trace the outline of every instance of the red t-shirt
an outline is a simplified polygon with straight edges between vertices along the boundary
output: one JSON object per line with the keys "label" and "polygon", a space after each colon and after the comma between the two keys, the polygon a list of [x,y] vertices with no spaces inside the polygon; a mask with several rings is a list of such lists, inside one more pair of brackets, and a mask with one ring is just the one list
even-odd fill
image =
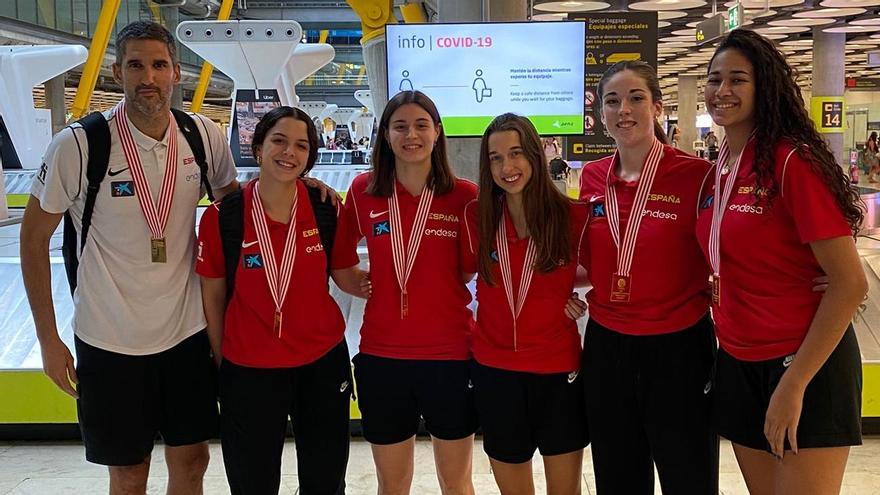
{"label": "red t-shirt", "polygon": [[[477,281],[477,324],[473,339],[474,358],[483,365],[508,370],[541,373],[558,373],[578,370],[580,366],[581,341],[576,322],[564,315],[564,308],[574,289],[575,273],[583,252],[589,207],[582,203],[570,203],[571,260],[548,273],[534,271],[530,287],[514,330],[513,320],[503,283],[500,265],[497,261],[492,266],[495,287],[488,286],[480,277]],[[464,227],[466,236],[462,254],[465,272],[476,273],[479,243],[477,201],[472,201],[466,206]],[[529,239],[519,239],[508,211],[504,208],[503,220],[506,224],[514,300],[518,289]]]}
{"label": "red t-shirt", "polygon": [[[345,220],[337,230],[332,261],[333,269],[347,268],[358,264],[357,243],[366,236],[372,293],[366,304],[361,331],[360,352],[386,358],[440,360],[464,360],[470,357],[468,341],[474,318],[468,307],[472,297],[463,282],[459,245],[462,241],[459,220],[465,204],[476,197],[476,185],[458,178],[452,192],[434,196],[417,256],[407,285],[408,299],[408,316],[402,320],[400,314],[401,292],[395,272],[392,251],[389,199],[365,193],[371,173],[364,173],[355,178],[346,197],[342,215]],[[420,197],[411,194],[395,180],[400,204],[404,246],[408,246],[409,238]]]}
{"label": "red t-shirt", "polygon": [[[296,215],[296,251],[291,282],[282,309],[283,315],[281,337],[273,332],[275,305],[267,281],[261,245],[258,241],[252,215],[253,180],[243,189],[244,211],[244,229],[240,261],[236,273],[234,292],[226,310],[222,348],[223,357],[238,365],[261,368],[294,367],[314,362],[339,343],[343,338],[345,327],[343,315],[328,290],[326,275],[327,262],[306,188],[302,182],[297,182],[299,200]],[[218,209],[216,205],[205,209],[199,228],[199,248],[196,267],[197,274],[209,278],[224,278],[226,274],[225,260],[219,230]],[[280,263],[289,226],[267,218],[267,225],[276,259]]]}
{"label": "red t-shirt", "polygon": [[[775,177],[779,185],[779,192],[771,206],[754,198],[755,175],[752,171],[755,145],[752,141],[743,151],[741,165],[731,197],[722,221],[720,240],[721,305],[712,306],[717,335],[722,349],[738,359],[749,361],[767,360],[795,353],[800,346],[811,324],[823,294],[814,291],[812,279],[824,274],[809,246],[809,242],[852,235],[850,228],[828,187],[809,162],[801,157],[790,143],[779,143],[775,150]],[[697,226],[698,237],[707,261],[710,226],[713,214],[714,177],[701,210]]]}
{"label": "red t-shirt", "polygon": [[[591,205],[591,215],[588,228],[589,265],[586,269],[593,288],[587,295],[590,317],[606,328],[630,335],[653,335],[670,333],[689,328],[708,312],[710,302],[706,287],[709,271],[694,233],[699,198],[704,182],[709,180],[711,164],[670,146],[664,146],[663,154],[644,210],[630,271],[631,291],[629,302],[611,302],[612,279],[617,267],[617,251],[612,238],[606,214],[605,188],[607,175],[612,163],[612,156],[585,164],[581,177],[581,199]],[[619,210],[621,240],[624,235],[638,183],[622,181],[612,174]]]}

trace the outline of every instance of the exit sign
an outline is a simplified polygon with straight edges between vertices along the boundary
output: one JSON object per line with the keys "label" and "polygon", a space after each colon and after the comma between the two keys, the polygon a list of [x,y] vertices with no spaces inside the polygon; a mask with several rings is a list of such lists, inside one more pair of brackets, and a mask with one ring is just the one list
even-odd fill
{"label": "exit sign", "polygon": [[743,25],[743,5],[738,2],[736,4],[728,9],[728,18],[727,23],[728,31],[731,31],[740,27]]}

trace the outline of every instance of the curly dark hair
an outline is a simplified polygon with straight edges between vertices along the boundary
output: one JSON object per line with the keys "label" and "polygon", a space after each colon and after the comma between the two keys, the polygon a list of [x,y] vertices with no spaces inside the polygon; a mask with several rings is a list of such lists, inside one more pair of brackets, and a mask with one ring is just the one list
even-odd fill
{"label": "curly dark hair", "polygon": [[769,40],[750,30],[736,29],[722,39],[709,64],[709,71],[717,55],[729,49],[736,50],[750,61],[753,69],[753,79],[755,86],[755,139],[756,145],[754,167],[758,187],[755,192],[756,199],[771,202],[779,192],[779,186],[774,175],[774,149],[780,141],[788,141],[794,144],[799,155],[810,163],[830,190],[855,236],[864,218],[865,207],[857,191],[850,183],[827,144],[818,132],[809,116],[799,87],[796,83],[797,72],[788,65],[783,55]]}

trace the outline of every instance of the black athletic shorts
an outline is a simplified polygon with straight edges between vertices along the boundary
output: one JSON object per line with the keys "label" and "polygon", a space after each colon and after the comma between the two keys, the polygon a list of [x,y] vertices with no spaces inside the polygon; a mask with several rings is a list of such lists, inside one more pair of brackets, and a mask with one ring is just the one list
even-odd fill
{"label": "black athletic shorts", "polygon": [[482,365],[474,361],[472,367],[475,400],[483,435],[484,450],[489,457],[507,463],[523,463],[531,460],[537,447],[543,456],[559,455],[581,450],[589,443],[588,439],[582,378],[578,372],[568,373],[540,374],[499,369]]}
{"label": "black athletic shorts", "polygon": [[404,441],[417,433],[420,419],[424,418],[426,430],[433,436],[443,440],[458,440],[473,434],[478,427],[473,400],[473,386],[470,381],[469,361],[392,359],[359,353],[353,359],[358,402],[361,413],[364,438],[371,443],[385,445]]}
{"label": "black athletic shorts", "polygon": [[137,465],[151,453],[154,441],[159,433],[167,446],[184,446],[208,440],[218,434],[217,376],[206,332],[201,331],[184,340],[172,348],[156,354],[141,356],[126,355],[97,348],[75,338],[77,360],[78,390],[77,410],[88,461],[109,466]]}
{"label": "black athletic shorts", "polygon": [[278,495],[281,478],[281,461],[289,415],[293,428],[299,486],[301,495],[331,495],[344,493],[346,468],[349,456],[350,433],[349,428],[350,401],[353,389],[348,349],[344,340],[319,359],[309,364],[291,368],[257,368],[240,366],[225,360],[221,364],[220,375],[221,437],[224,463],[232,495]]}
{"label": "black athletic shorts", "polygon": [[663,493],[682,495],[709,495],[718,493],[719,440],[711,425],[709,389],[715,353],[714,325],[707,314],[692,326],[673,333],[657,335],[628,335],[606,328],[593,319],[588,321],[585,337],[582,370],[584,380],[594,474],[597,494],[654,494],[655,466]]}
{"label": "black athletic shorts", "polygon": [[[862,373],[860,352],[854,330],[850,325],[835,349],[806,388],[797,433],[798,449],[861,445],[861,405]],[[751,362],[738,360],[719,348],[713,387],[712,419],[718,433],[733,442],[754,449],[770,451],[770,446],[763,433],[765,417],[771,396],[794,355],[763,361]],[[791,449],[786,438],[785,449]]]}

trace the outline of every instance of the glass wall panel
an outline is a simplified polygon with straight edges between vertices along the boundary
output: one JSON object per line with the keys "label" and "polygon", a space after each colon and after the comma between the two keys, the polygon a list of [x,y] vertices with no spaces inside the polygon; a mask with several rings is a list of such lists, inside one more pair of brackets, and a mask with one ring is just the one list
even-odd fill
{"label": "glass wall panel", "polygon": [[55,13],[56,7],[56,0],[36,0],[37,14],[37,23],[45,27],[56,28],[56,17]]}
{"label": "glass wall panel", "polygon": [[0,16],[3,16],[11,18],[16,18],[16,3],[11,1],[4,2],[0,1]]}
{"label": "glass wall panel", "polygon": [[33,23],[37,23],[37,7],[34,0],[16,0],[18,5],[17,14],[17,19],[23,21]]}
{"label": "glass wall panel", "polygon": [[72,0],[72,34],[80,36],[88,37],[88,20],[86,0]]}
{"label": "glass wall panel", "polygon": [[72,4],[71,0],[56,0],[56,28],[62,31],[69,32],[73,32],[73,17]]}

